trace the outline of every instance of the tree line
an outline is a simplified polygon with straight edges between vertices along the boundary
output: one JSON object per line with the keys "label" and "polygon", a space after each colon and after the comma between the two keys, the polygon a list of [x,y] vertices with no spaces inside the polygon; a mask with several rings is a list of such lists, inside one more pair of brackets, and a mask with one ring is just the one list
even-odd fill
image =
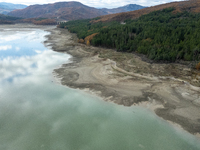
{"label": "tree line", "polygon": [[14,24],[14,21],[21,19],[21,18],[9,16],[2,14],[0,14],[0,24]]}
{"label": "tree line", "polygon": [[57,23],[55,19],[41,18],[30,18],[26,19],[15,17],[10,16],[6,15],[0,14],[0,24],[8,24],[23,23],[32,23],[38,25],[56,25]]}
{"label": "tree line", "polygon": [[96,23],[92,23],[92,19],[71,21],[62,24],[58,27],[67,28],[70,32],[77,33],[78,38],[82,39],[94,33],[99,33],[90,41],[93,46],[99,46],[118,49],[116,51],[129,52],[138,52],[144,54],[149,58],[156,61],[166,61],[173,62],[177,60],[195,61],[200,59],[200,13],[192,13],[187,11],[183,12],[174,13],[174,8],[168,8],[161,10],[152,12],[148,14],[142,16],[137,19],[133,20],[130,19],[125,21],[123,24],[119,22]]}

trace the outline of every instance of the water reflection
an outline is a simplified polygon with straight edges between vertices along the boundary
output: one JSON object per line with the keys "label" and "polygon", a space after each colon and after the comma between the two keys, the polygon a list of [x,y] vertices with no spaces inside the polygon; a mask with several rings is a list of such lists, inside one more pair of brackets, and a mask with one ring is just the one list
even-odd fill
{"label": "water reflection", "polygon": [[[51,51],[47,50],[45,50],[38,53],[38,52],[33,56],[27,56],[15,57],[15,58],[6,56],[8,57],[5,58],[0,60],[0,69],[1,67],[0,74],[0,81],[4,81],[8,79],[16,77],[23,76],[23,80],[27,80],[27,79],[31,82],[31,79],[29,78],[33,78],[32,80],[35,80],[35,78],[39,78],[39,76],[43,76],[46,75],[48,76],[55,66],[66,61],[69,57],[70,56],[64,56],[66,57],[61,56],[61,54]],[[17,80],[19,80],[18,77]],[[34,73],[34,77],[33,75]],[[25,77],[26,75],[26,79]]]}
{"label": "water reflection", "polygon": [[[51,77],[51,73],[54,67],[67,62],[69,55],[59,54],[45,48],[41,42],[48,33],[41,30],[35,29],[17,32],[11,30],[0,30],[1,34],[5,36],[4,42],[0,43],[2,46],[11,45],[11,49],[5,50],[11,53],[2,53],[5,51],[0,51],[1,56],[0,63],[0,149],[5,150],[103,150],[144,150],[199,150],[200,146],[199,142],[194,136],[175,128],[165,122],[147,110],[139,107],[133,107],[127,108],[110,103],[106,103],[99,99],[77,91],[53,83]],[[7,37],[14,39],[9,41]],[[18,51],[15,50],[18,46]]]}
{"label": "water reflection", "polygon": [[[0,82],[4,81],[14,82],[16,78],[18,81],[20,76],[21,77],[25,80],[29,80],[31,82],[32,80],[36,81],[35,80],[40,77],[37,76],[41,75],[43,76],[46,75],[48,76],[49,71],[52,71],[55,66],[62,63],[67,61],[70,56],[65,54],[65,58],[63,55],[49,50],[40,42],[45,40],[44,36],[50,33],[37,29],[34,30],[36,31],[24,31],[20,33],[12,32],[14,31],[5,32],[1,33],[1,37],[0,50],[4,50],[5,51],[0,51],[0,57],[1,55],[0,64]],[[4,36],[5,34],[5,38],[3,38]],[[29,79],[32,78],[34,79]]]}
{"label": "water reflection", "polygon": [[45,48],[41,42],[42,40],[43,42],[45,38],[44,37],[47,33],[47,32],[39,30],[35,29],[37,30],[29,29],[31,30],[20,31],[22,32],[17,32],[14,30],[5,30],[1,32],[0,41],[0,53],[1,59],[5,58],[6,57],[18,57],[26,55],[27,56],[32,56],[37,54],[37,51],[40,51],[47,50],[47,48]]}

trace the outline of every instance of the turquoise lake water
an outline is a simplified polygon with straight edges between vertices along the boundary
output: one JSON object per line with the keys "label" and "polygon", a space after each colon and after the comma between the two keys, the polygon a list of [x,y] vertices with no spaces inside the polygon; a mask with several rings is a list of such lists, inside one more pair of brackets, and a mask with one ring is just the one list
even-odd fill
{"label": "turquoise lake water", "polygon": [[126,107],[103,101],[99,98],[88,94],[81,91],[68,88],[60,85],[55,82],[52,73],[54,68],[58,68],[62,63],[69,63],[70,55],[53,52],[50,47],[45,47],[42,42],[45,41],[45,35],[51,34],[43,30],[34,28],[29,28],[23,29],[0,26],[0,150],[200,150],[200,141],[192,135],[182,130],[175,127],[158,117],[150,111],[141,107]]}

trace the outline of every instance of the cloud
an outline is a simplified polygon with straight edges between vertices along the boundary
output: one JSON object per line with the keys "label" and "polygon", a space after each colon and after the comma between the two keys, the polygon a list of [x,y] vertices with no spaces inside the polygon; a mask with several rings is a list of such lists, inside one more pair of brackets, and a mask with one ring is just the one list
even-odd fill
{"label": "cloud", "polygon": [[39,50],[35,50],[36,53],[39,54],[43,52]]}
{"label": "cloud", "polygon": [[0,46],[0,51],[4,50],[5,51],[9,49],[12,49],[12,46],[10,45],[3,45],[5,46]]}
{"label": "cloud", "polygon": [[15,50],[18,51],[20,50],[20,47],[15,47]]}

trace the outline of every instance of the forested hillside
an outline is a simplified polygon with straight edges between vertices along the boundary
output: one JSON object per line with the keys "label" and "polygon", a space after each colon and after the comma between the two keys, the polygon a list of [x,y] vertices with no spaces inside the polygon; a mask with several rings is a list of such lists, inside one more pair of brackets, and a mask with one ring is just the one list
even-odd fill
{"label": "forested hillside", "polygon": [[71,2],[57,2],[52,4],[36,5],[32,5],[24,9],[19,10],[15,10],[9,13],[8,15],[25,18],[39,18],[58,19],[71,20],[84,19],[93,18],[95,17],[104,15],[109,14],[124,12],[136,10],[144,8],[143,6],[137,5],[129,5],[113,9],[99,9],[92,7],[87,6],[79,2],[73,1],[69,1]]}
{"label": "forested hillside", "polygon": [[79,2],[76,2],[72,1],[70,2],[59,2],[51,4],[37,5],[32,5],[24,9],[20,10],[16,10],[9,13],[9,15],[17,17],[30,18],[52,18],[50,19],[61,18],[67,20],[73,20],[82,19],[91,18],[102,15],[105,15],[106,13],[101,11],[101,10],[86,6]]}
{"label": "forested hillside", "polygon": [[60,25],[61,28],[66,28],[73,33],[77,33],[78,37],[83,39],[92,34],[99,33],[93,37],[90,43],[95,46],[99,46],[111,48],[115,48],[119,51],[128,52],[136,52],[144,54],[149,58],[158,61],[168,61],[173,62],[177,60],[184,60],[189,61],[200,60],[200,14],[186,11],[174,13],[175,8],[167,8],[162,10],[152,12],[146,15],[144,15],[134,20],[125,20],[125,23],[115,22],[101,23],[103,22],[94,23],[98,18],[79,21],[71,21],[64,24]]}
{"label": "forested hillside", "polygon": [[55,19],[41,18],[36,18],[24,19],[16,17],[14,17],[6,15],[0,14],[0,24],[8,24],[23,23],[32,23],[38,25],[56,25],[57,23]]}
{"label": "forested hillside", "polygon": [[138,18],[143,15],[148,14],[151,12],[165,9],[166,8],[172,7],[175,8],[174,13],[186,11],[197,13],[200,13],[200,0],[183,0],[181,1],[168,3],[154,6],[145,8],[143,9],[138,10],[129,12],[125,12],[117,14],[112,14],[98,17],[100,18],[94,21],[97,22],[102,22],[119,21],[123,21],[127,19],[134,19]]}
{"label": "forested hillside", "polygon": [[0,24],[13,24],[14,22],[15,21],[21,19],[21,18],[9,16],[1,14],[0,15]]}

